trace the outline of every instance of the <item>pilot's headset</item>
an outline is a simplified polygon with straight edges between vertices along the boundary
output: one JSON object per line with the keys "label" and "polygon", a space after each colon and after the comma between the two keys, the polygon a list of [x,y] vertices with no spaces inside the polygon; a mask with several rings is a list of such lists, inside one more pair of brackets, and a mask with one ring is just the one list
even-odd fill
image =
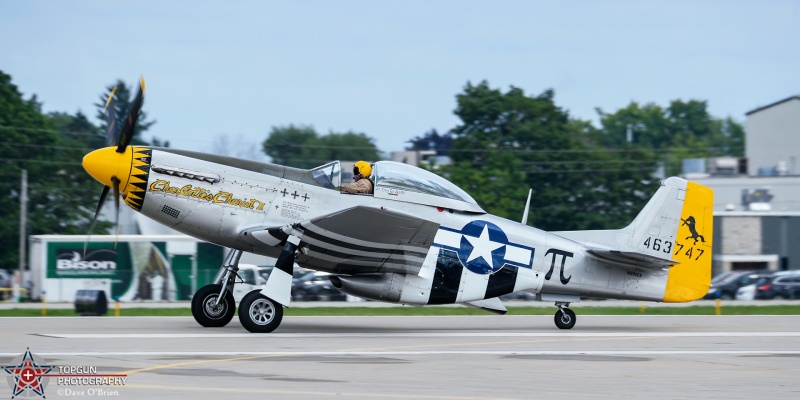
{"label": "pilot's headset", "polygon": [[360,174],[366,179],[369,179],[372,171],[372,168],[370,164],[364,161],[359,161],[354,164],[353,172],[354,176]]}

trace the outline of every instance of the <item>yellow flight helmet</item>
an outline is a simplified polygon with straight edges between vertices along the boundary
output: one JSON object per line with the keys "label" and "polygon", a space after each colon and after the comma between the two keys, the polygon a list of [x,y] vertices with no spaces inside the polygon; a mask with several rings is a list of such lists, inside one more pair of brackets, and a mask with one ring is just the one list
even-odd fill
{"label": "yellow flight helmet", "polygon": [[354,175],[356,175],[360,174],[364,177],[366,178],[370,176],[372,171],[372,168],[370,164],[364,161],[359,161],[355,163],[353,171]]}

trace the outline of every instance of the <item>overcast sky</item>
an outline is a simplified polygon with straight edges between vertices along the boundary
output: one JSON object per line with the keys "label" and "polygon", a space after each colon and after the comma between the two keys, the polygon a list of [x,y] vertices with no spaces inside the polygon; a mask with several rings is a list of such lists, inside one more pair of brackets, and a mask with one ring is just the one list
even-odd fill
{"label": "overcast sky", "polygon": [[322,133],[352,130],[374,137],[381,151],[401,150],[407,140],[434,128],[443,133],[456,126],[455,97],[467,83],[487,80],[492,87],[506,90],[512,84],[532,95],[554,88],[556,102],[574,117],[597,121],[596,107],[612,112],[633,102],[665,104],[674,99],[708,100],[711,115],[744,121],[744,112],[800,93],[800,1],[464,1],[218,1],[0,1],[0,67],[27,97],[35,93],[47,111],[83,112],[94,119],[96,102],[104,87],[120,78],[132,84],[142,74],[147,82],[145,109],[156,122],[147,134],[171,141],[173,147],[210,152],[217,137],[243,138],[258,147],[273,126],[306,123]]}

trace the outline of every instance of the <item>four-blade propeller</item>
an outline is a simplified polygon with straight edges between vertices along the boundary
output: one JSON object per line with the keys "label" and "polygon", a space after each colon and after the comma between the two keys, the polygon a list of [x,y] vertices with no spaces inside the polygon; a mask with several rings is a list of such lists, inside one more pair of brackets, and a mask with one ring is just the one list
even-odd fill
{"label": "four-blade propeller", "polygon": [[[118,110],[116,103],[116,86],[111,92],[106,103],[105,108],[107,127],[106,137],[108,146],[116,146],[116,153],[124,153],[131,141],[139,118],[142,105],[145,88],[145,83],[142,77],[136,96],[126,112],[121,115],[122,110]],[[115,225],[119,234],[120,183],[120,179],[115,175],[111,177],[112,187],[106,186],[104,187],[99,200],[94,217],[91,222],[88,235],[91,235],[110,190],[113,188],[114,192],[115,206]],[[88,244],[88,237],[84,249],[84,255]]]}

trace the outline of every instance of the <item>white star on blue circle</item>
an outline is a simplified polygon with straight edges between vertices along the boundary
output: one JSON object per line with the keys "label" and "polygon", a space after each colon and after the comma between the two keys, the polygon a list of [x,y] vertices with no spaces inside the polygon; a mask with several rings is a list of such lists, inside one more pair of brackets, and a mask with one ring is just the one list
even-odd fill
{"label": "white star on blue circle", "polygon": [[457,252],[461,263],[469,270],[478,274],[487,274],[496,272],[504,266],[505,262],[506,245],[508,240],[505,234],[497,225],[484,221],[472,221],[461,230],[461,238],[460,247]]}

